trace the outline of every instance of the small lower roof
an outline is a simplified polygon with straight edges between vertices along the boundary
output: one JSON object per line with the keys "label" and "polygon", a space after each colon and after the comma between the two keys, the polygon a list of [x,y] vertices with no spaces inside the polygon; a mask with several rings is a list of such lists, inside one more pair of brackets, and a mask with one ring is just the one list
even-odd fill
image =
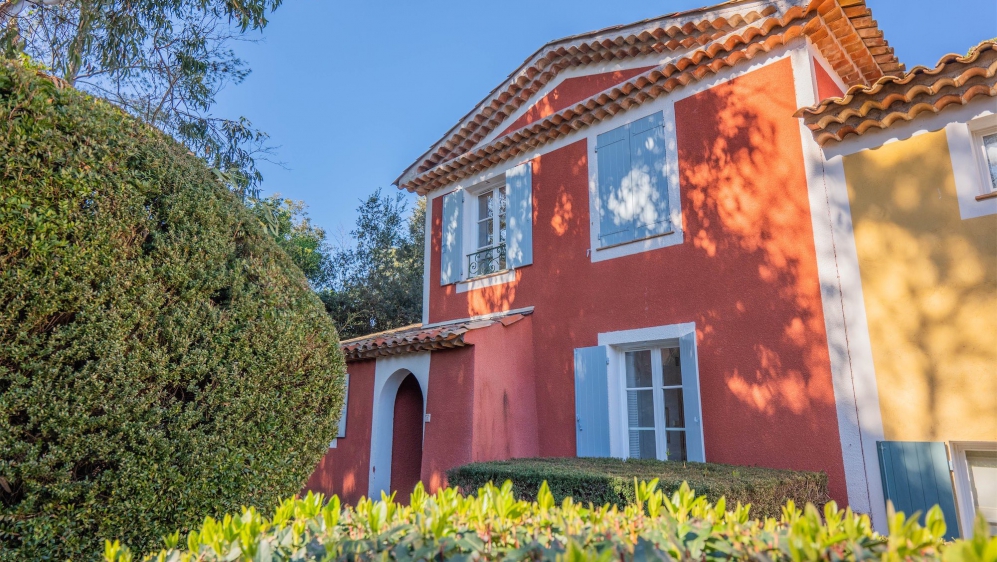
{"label": "small lower roof", "polygon": [[824,100],[814,106],[798,110],[796,116],[802,118],[820,145],[833,141],[841,141],[850,135],[861,135],[871,130],[885,129],[896,123],[910,121],[922,114],[934,115],[950,105],[963,106],[979,96],[997,97],[997,44],[993,39],[982,43],[963,56],[956,54],[945,55],[933,69],[918,66],[901,76],[885,76],[869,86],[854,86],[841,97]]}
{"label": "small lower roof", "polygon": [[342,341],[340,345],[347,362],[408,353],[456,348],[471,345],[463,339],[467,332],[500,323],[507,326],[532,313],[532,310],[518,310],[489,315],[481,317],[424,325],[420,323],[367,335]]}

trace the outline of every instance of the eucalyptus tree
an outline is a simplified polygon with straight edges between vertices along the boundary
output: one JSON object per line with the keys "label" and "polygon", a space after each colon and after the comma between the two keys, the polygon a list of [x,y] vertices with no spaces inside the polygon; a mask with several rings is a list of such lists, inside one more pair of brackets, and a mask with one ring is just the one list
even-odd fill
{"label": "eucalyptus tree", "polygon": [[234,41],[249,40],[249,33],[266,27],[268,15],[280,5],[281,0],[0,0],[0,49],[6,57],[26,57],[77,88],[112,102],[143,120],[171,134],[216,169],[223,180],[243,195],[256,195],[261,177],[255,161],[269,153],[266,134],[255,128],[247,118],[227,119],[212,114],[211,109],[222,86],[241,82],[250,70],[232,49]]}

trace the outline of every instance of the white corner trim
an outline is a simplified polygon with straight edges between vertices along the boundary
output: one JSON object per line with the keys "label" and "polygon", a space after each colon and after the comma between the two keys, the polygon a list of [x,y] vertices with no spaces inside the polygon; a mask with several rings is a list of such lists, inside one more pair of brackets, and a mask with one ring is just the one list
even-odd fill
{"label": "white corner trim", "polygon": [[[626,417],[626,391],[623,383],[625,375],[625,353],[628,348],[650,346],[680,346],[682,338],[691,335],[692,342],[696,341],[695,322],[684,323],[602,333],[598,334],[598,346],[606,346],[608,366],[607,378],[608,388],[610,449],[610,456],[618,458],[627,458],[629,454],[628,428],[623,421]],[[702,412],[701,392],[697,392],[699,412]],[[699,377],[698,360],[694,366],[697,381]],[[701,443],[703,452],[706,444]]]}
{"label": "white corner trim", "polygon": [[946,125],[945,129],[952,166],[961,220],[997,214],[997,198],[977,200],[976,197],[990,192],[990,186],[984,182],[983,169],[981,141],[975,131],[985,128],[997,127],[997,114],[992,113],[976,117],[967,123],[952,122]]}
{"label": "white corner trim", "polygon": [[456,284],[456,292],[459,294],[492,286],[504,284],[515,281],[516,277],[515,269],[509,269],[504,271],[489,275],[461,281]]}
{"label": "white corner trim", "polygon": [[424,258],[423,271],[424,275],[422,293],[423,298],[422,303],[422,323],[425,324],[429,322],[430,295],[432,251],[432,200],[427,195],[425,201],[426,208],[424,230]]}
{"label": "white corner trim", "polygon": [[[848,502],[854,511],[873,514],[874,524],[878,530],[884,530],[885,512],[877,514],[870,479],[874,477],[878,483],[878,466],[874,439],[871,450],[863,443],[862,416],[879,418],[878,399],[873,412],[861,412],[858,403],[844,304],[846,290],[843,286],[844,279],[840,277],[838,247],[839,239],[851,237],[847,192],[841,192],[845,200],[832,199],[826,179],[827,170],[822,152],[808,129],[800,119],[799,124],[808,189],[808,194],[829,357],[839,436]],[[817,94],[812,66],[814,59],[809,49],[800,49],[793,54],[793,67],[798,107],[810,106],[816,102]],[[846,232],[835,232],[833,224],[843,225],[848,221]],[[860,280],[856,277],[853,281],[860,286]]]}
{"label": "white corner trim", "polygon": [[[869,507],[874,528],[882,533],[887,531],[885,497],[879,468],[877,442],[885,439],[875,369],[859,264],[842,157],[836,156],[824,162],[824,177],[835,258],[836,271],[832,273],[818,262],[820,279],[822,287],[829,283],[837,287],[843,320],[843,333],[834,337],[832,355],[839,360],[848,359],[851,373],[852,399],[848,407],[854,404],[855,418],[849,413],[842,413],[855,420],[861,439],[861,451],[864,458]],[[842,336],[846,347],[840,348]],[[829,347],[833,343],[829,335]]]}
{"label": "white corner trim", "polygon": [[398,389],[402,381],[410,374],[414,375],[419,382],[423,395],[424,414],[428,395],[431,352],[420,352],[409,354],[377,358],[375,365],[375,377],[373,398],[371,444],[368,497],[378,499],[382,491],[390,495],[394,403]]}
{"label": "white corner trim", "polygon": [[973,530],[976,514],[972,494],[972,487],[966,455],[966,451],[997,451],[997,442],[989,441],[972,441],[968,442],[949,442],[949,452],[952,466],[959,523],[962,538],[970,540],[973,536]]}

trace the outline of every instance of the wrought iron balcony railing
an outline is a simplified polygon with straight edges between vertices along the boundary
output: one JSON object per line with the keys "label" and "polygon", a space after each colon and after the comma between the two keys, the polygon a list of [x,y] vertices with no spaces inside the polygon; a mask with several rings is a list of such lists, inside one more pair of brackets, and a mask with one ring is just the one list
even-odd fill
{"label": "wrought iron balcony railing", "polygon": [[506,269],[506,246],[504,243],[481,249],[468,255],[468,278],[470,279],[502,271]]}

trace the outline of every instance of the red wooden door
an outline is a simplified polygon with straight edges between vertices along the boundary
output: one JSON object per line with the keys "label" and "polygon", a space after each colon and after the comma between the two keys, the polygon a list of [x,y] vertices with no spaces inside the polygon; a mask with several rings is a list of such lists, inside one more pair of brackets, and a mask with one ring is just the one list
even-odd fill
{"label": "red wooden door", "polygon": [[397,493],[396,499],[402,503],[408,504],[410,494],[421,477],[423,434],[423,396],[419,383],[413,375],[409,374],[402,382],[397,392],[394,407],[391,472],[390,488]]}

